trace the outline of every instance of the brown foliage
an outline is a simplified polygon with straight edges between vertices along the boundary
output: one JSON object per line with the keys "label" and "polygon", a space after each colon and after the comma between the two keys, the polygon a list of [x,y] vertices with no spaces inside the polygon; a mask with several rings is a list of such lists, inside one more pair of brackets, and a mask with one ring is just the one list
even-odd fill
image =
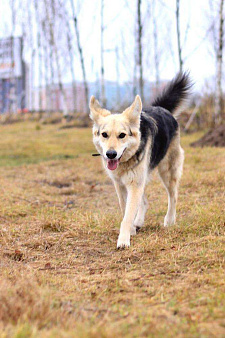
{"label": "brown foliage", "polygon": [[222,125],[220,126],[210,130],[201,138],[198,141],[191,143],[191,146],[196,147],[202,147],[206,146],[217,147],[225,147],[225,125]]}
{"label": "brown foliage", "polygon": [[56,314],[53,315],[51,311],[51,302],[49,294],[43,289],[37,279],[30,273],[25,269],[25,271],[15,273],[3,281],[0,285],[0,321],[6,324],[9,323],[15,324],[19,321],[31,321],[35,323],[41,328],[47,324],[50,320],[54,320]]}

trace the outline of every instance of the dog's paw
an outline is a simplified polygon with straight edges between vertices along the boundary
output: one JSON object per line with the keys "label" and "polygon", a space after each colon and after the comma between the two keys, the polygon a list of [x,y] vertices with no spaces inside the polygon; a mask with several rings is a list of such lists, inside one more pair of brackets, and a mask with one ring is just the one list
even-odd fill
{"label": "dog's paw", "polygon": [[141,219],[135,219],[134,223],[134,227],[135,227],[139,229],[143,227],[144,225],[144,220],[143,219],[139,220]]}
{"label": "dog's paw", "polygon": [[130,232],[131,237],[132,236],[136,235],[136,229],[138,229],[134,226],[132,226]]}
{"label": "dog's paw", "polygon": [[169,217],[166,215],[164,219],[164,225],[165,227],[174,225],[176,221],[176,217]]}
{"label": "dog's paw", "polygon": [[130,235],[129,233],[127,234],[120,234],[118,238],[117,245],[117,249],[122,249],[131,247],[130,246]]}

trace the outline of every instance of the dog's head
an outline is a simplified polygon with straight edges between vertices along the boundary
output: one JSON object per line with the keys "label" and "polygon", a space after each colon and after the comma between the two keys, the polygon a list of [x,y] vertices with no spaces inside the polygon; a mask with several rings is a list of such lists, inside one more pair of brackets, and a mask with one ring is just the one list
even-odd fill
{"label": "dog's head", "polygon": [[103,157],[106,160],[108,169],[113,170],[117,169],[119,162],[127,162],[136,152],[140,143],[140,117],[142,109],[142,104],[140,96],[137,95],[132,105],[120,114],[113,114],[108,110],[102,108],[93,95],[90,101],[90,116],[94,123],[93,128],[93,141],[98,151]]}

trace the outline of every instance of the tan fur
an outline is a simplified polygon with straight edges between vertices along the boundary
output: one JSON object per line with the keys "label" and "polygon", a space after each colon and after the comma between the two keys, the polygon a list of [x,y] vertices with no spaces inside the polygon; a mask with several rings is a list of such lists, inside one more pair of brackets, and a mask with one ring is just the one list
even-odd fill
{"label": "tan fur", "polygon": [[[108,111],[101,108],[97,100],[92,96],[90,106],[91,111],[90,115],[94,122],[93,131],[93,141],[97,149],[102,156],[102,162],[109,176],[113,181],[118,197],[121,210],[123,217],[121,224],[119,237],[117,243],[117,248],[130,247],[130,236],[136,234],[136,227],[143,227],[147,203],[144,191],[150,175],[149,168],[149,161],[151,149],[151,138],[147,143],[141,159],[137,160],[135,156],[140,144],[140,116],[142,109],[142,105],[140,97],[136,95],[135,102],[121,114],[112,114]],[[181,176],[184,155],[180,143],[179,130],[171,143],[166,155],[158,166],[159,174],[168,192],[168,210],[164,222],[164,226],[174,224],[176,215],[176,205],[178,184]],[[106,152],[110,149],[115,150],[120,161],[118,168],[113,171],[108,169],[106,164],[107,162]],[[119,133],[125,133],[127,137],[120,139],[119,137]],[[102,133],[107,133],[107,138],[102,137]],[[154,120],[156,129],[157,127],[156,123]]]}
{"label": "tan fur", "polygon": [[164,220],[164,226],[173,225],[176,220],[176,206],[178,191],[179,182],[182,174],[183,165],[184,157],[184,152],[180,145],[180,135],[178,130],[177,134],[174,138],[171,143],[167,153],[163,160],[159,163],[158,167],[158,171],[161,179],[167,191],[168,195],[168,210]]}

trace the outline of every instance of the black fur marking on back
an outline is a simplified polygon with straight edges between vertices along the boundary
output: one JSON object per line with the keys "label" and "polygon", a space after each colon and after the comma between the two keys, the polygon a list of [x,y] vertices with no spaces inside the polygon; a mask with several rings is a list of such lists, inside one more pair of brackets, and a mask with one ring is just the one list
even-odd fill
{"label": "black fur marking on back", "polygon": [[150,169],[154,169],[164,157],[175,134],[178,128],[178,124],[174,117],[170,113],[164,109],[159,107],[152,107],[149,109],[145,109],[144,113],[141,114],[141,124],[140,122],[141,140],[140,145],[138,150],[136,153],[137,159],[140,160],[140,155],[144,152],[148,139],[151,138],[152,142],[151,156],[149,166],[150,164]]}
{"label": "black fur marking on back", "polygon": [[180,105],[181,105],[184,100],[187,99],[188,95],[189,95],[192,84],[190,80],[189,75],[188,73],[184,73],[180,72],[182,73],[178,73],[176,77],[167,85],[161,95],[160,95],[153,101],[152,106],[157,107],[161,107],[167,109],[172,115],[176,109]]}
{"label": "black fur marking on back", "polygon": [[148,139],[151,137],[152,141],[151,157],[149,160],[149,165],[150,169],[154,169],[160,162],[166,154],[170,144],[178,129],[178,124],[173,115],[172,115],[175,111],[182,103],[188,97],[192,84],[187,73],[179,73],[166,87],[161,95],[156,98],[149,109],[143,109],[141,116],[140,126],[141,138],[139,149],[136,153],[136,157],[138,161],[141,161],[141,155],[143,155],[145,151]]}

